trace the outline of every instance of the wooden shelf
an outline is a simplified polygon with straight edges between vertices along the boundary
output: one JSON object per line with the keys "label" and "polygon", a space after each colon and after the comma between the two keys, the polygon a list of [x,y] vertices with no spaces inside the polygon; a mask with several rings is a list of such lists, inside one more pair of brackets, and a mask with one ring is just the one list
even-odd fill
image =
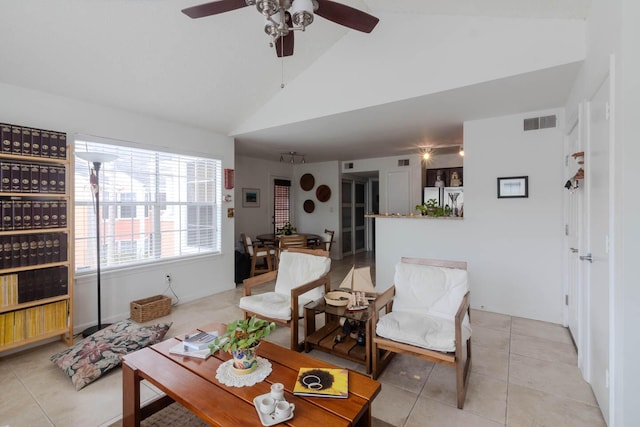
{"label": "wooden shelf", "polygon": [[[56,153],[55,149],[66,150],[65,157],[45,157],[15,154],[11,152],[0,152],[0,160],[5,164],[38,165],[56,169],[56,175],[47,175],[48,180],[54,177],[62,184],[49,187],[42,186],[41,189],[64,190],[64,192],[16,192],[12,191],[0,192],[4,204],[8,201],[34,201],[34,203],[46,203],[47,200],[65,202],[67,206],[66,214],[68,219],[65,226],[53,222],[57,227],[23,229],[0,231],[3,240],[16,240],[13,236],[29,236],[32,241],[35,234],[55,233],[66,238],[66,257],[39,258],[36,260],[67,259],[64,261],[18,266],[0,269],[1,284],[8,292],[3,303],[12,303],[0,308],[0,322],[4,328],[2,338],[5,342],[0,342],[0,353],[52,338],[59,337],[69,345],[73,344],[73,242],[73,164],[70,158],[71,148],[66,142],[66,133],[37,129],[15,125],[2,124],[2,131],[6,126],[21,128],[21,134],[12,133],[14,146],[19,140],[23,149],[41,139],[30,139],[33,132],[38,131],[43,135],[42,147],[46,146],[44,133],[60,136],[56,141],[53,136],[50,143],[52,155]],[[29,299],[37,296],[63,292],[63,295],[42,298],[24,303],[16,303],[21,299]],[[54,270],[34,273],[49,268]],[[23,225],[16,220],[15,227]],[[23,173],[20,180],[26,179]]]}
{"label": "wooden shelf", "polygon": [[3,159],[19,161],[24,162],[45,163],[49,164],[50,163],[54,164],[63,165],[67,164],[69,160],[67,159],[33,156],[20,155],[5,153],[1,152],[0,154]]}
{"label": "wooden shelf", "polygon": [[56,330],[46,333],[40,335],[15,342],[3,345],[0,349],[4,351],[20,347],[47,339],[59,336],[70,346],[73,342],[73,337],[69,338],[65,335],[68,333],[68,327],[63,329]]}
{"label": "wooden shelf", "polygon": [[0,313],[2,313],[19,310],[32,307],[43,305],[50,303],[66,300],[70,300],[70,295],[65,294],[65,295],[56,296],[23,303],[15,305],[0,307]]}

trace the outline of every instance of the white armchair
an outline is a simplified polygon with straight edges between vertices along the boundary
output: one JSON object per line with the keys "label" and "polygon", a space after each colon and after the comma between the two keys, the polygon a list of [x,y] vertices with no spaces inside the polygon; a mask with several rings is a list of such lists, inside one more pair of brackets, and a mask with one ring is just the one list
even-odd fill
{"label": "white armchair", "polygon": [[[302,344],[298,341],[299,331],[299,320],[303,315],[305,304],[323,297],[330,289],[330,272],[331,260],[326,251],[306,249],[299,249],[291,248],[281,254],[277,270],[244,280],[244,295],[240,300],[239,306],[245,313],[245,317],[255,316],[281,324],[289,326],[291,330],[290,349],[298,351],[302,349]],[[256,287],[273,281],[276,280],[274,291],[270,292],[254,293]]]}
{"label": "white armchair", "polygon": [[[395,353],[402,353],[430,361],[455,367],[457,382],[457,407],[463,409],[471,365],[471,335],[468,279],[465,262],[432,260],[411,258],[403,258],[396,266],[394,284],[375,301],[375,311],[372,321],[375,326],[372,349],[373,378],[377,378]],[[383,308],[387,313],[380,317]]]}

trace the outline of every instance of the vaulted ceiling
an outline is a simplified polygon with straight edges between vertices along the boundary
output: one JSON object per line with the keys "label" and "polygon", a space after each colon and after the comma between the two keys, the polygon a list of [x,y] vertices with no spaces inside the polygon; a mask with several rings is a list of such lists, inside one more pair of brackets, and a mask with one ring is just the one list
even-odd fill
{"label": "vaulted ceiling", "polygon": [[275,160],[283,150],[306,153],[308,161],[341,160],[403,154],[422,146],[462,144],[462,121],[563,105],[584,55],[584,24],[589,8],[589,0],[339,0],[380,18],[380,22],[371,34],[359,33],[318,17],[304,33],[296,33],[295,55],[278,60],[263,30],[263,20],[252,6],[219,15],[193,20],[179,12],[184,8],[206,2],[201,0],[0,0],[3,23],[0,27],[0,82],[131,111],[236,137],[236,153]]}

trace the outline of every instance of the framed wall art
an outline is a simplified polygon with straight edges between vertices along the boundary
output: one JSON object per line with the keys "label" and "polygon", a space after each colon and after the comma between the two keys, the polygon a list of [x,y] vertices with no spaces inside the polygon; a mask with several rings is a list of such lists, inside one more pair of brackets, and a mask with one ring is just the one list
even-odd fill
{"label": "framed wall art", "polygon": [[249,208],[256,207],[260,207],[260,190],[255,188],[242,188],[242,207]]}
{"label": "framed wall art", "polygon": [[520,176],[518,177],[501,177],[497,178],[497,198],[528,198],[528,176]]}

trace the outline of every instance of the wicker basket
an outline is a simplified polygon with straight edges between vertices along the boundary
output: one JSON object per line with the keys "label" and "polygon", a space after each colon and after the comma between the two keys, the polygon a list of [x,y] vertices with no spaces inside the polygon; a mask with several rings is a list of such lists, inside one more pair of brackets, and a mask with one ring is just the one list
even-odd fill
{"label": "wicker basket", "polygon": [[171,299],[164,295],[158,295],[130,302],[130,318],[137,322],[144,322],[170,314],[171,310]]}

